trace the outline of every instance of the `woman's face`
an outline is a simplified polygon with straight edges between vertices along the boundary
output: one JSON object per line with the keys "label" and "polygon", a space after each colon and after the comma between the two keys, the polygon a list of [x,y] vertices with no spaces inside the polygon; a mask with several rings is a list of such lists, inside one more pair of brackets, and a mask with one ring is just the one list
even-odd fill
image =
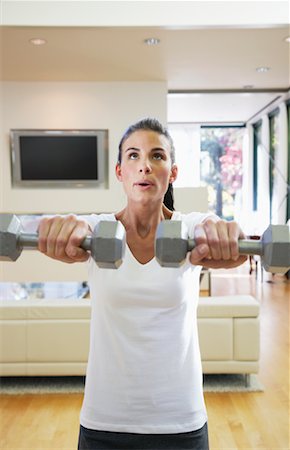
{"label": "woman's face", "polygon": [[176,165],[172,163],[170,155],[170,144],[165,136],[150,130],[138,130],[130,135],[124,142],[122,148],[122,161],[116,165],[116,173],[118,180],[123,182],[124,189],[128,197],[132,200],[144,203],[155,200],[162,200],[168,187],[168,184],[173,182],[176,178],[177,174],[177,169]]}

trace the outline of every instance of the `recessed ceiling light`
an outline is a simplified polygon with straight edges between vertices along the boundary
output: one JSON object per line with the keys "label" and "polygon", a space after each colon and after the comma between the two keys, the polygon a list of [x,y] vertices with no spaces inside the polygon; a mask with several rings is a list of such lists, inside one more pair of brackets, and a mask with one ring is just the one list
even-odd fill
{"label": "recessed ceiling light", "polygon": [[144,39],[144,43],[147,45],[151,46],[158,45],[160,43],[160,39],[152,37],[150,38]]}
{"label": "recessed ceiling light", "polygon": [[48,42],[45,39],[41,38],[33,38],[28,41],[33,45],[40,46],[45,44]]}
{"label": "recessed ceiling light", "polygon": [[289,43],[290,43],[290,36],[289,36],[284,39],[284,40]]}
{"label": "recessed ceiling light", "polygon": [[261,67],[257,67],[256,70],[257,72],[261,73],[265,73],[269,71],[270,69],[270,67],[262,66]]}

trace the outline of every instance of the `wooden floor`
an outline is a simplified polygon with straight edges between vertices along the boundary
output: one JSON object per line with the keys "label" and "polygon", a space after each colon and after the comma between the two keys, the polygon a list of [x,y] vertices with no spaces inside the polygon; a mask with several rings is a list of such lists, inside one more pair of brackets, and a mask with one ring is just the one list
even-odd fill
{"label": "wooden floor", "polygon": [[247,276],[247,266],[243,266],[243,268],[225,275],[223,271],[215,271],[212,283],[212,295],[233,294],[251,294],[259,300],[261,305],[261,356],[259,378],[265,389],[264,393],[236,393],[220,394],[206,393],[205,395],[209,418],[210,441],[212,450],[239,449],[290,450],[289,435],[289,317],[290,281],[278,275],[274,277],[268,274],[264,274],[264,279],[261,283],[260,273],[257,281],[254,274]]}
{"label": "wooden floor", "polygon": [[[235,294],[251,294],[261,302],[261,361],[259,378],[266,390],[261,393],[206,393],[205,396],[209,418],[209,431],[211,450],[246,450],[250,449],[277,450],[289,450],[289,316],[290,282],[280,276],[264,275],[264,281],[255,278],[255,274],[248,276],[248,264],[241,268],[229,271],[216,270],[212,276],[212,295]],[[82,395],[53,395],[44,395],[2,396],[0,411],[0,450],[40,450],[44,449],[63,450],[76,450],[79,425],[79,413],[82,401]]]}

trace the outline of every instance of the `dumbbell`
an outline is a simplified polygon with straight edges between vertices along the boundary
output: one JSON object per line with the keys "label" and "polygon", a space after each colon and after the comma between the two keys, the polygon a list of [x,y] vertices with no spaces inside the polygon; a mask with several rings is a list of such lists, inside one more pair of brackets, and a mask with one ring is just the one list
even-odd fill
{"label": "dumbbell", "polygon": [[[243,255],[260,255],[262,264],[266,271],[273,273],[286,273],[290,267],[290,234],[288,225],[270,225],[263,234],[260,240],[239,240],[239,253]],[[165,220],[161,221],[157,229],[155,243],[155,256],[160,265],[164,267],[179,267],[184,263],[187,253],[195,248],[195,243],[193,239],[189,239],[186,225],[180,221]]]}
{"label": "dumbbell", "polygon": [[[96,226],[91,236],[87,236],[80,246],[85,250],[89,250],[93,259],[99,267],[117,269],[121,264],[124,256],[126,239],[125,230],[121,222],[117,221],[100,221]],[[16,215],[8,214],[0,214],[0,261],[16,261],[19,257],[23,249],[35,249],[38,245],[38,235],[23,232],[20,219]]]}

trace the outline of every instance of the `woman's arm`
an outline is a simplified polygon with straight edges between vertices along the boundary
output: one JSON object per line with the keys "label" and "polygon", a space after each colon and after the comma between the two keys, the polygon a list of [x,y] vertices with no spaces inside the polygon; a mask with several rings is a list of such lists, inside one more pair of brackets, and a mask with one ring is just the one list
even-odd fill
{"label": "woman's arm", "polygon": [[90,256],[89,252],[83,250],[80,246],[82,242],[88,234],[92,234],[88,223],[84,220],[77,218],[77,216],[71,214],[66,216],[56,216],[47,218],[43,218],[40,222],[38,229],[38,249],[46,255],[54,259],[69,263],[86,261]]}
{"label": "woman's arm", "polygon": [[196,225],[194,232],[194,239],[197,245],[194,250],[191,251],[190,260],[193,265],[201,265],[208,268],[231,268],[236,267],[242,264],[247,260],[247,256],[239,255],[238,244],[239,239],[246,238],[238,223],[233,221],[229,222],[222,220],[215,216],[213,216],[206,219],[200,224]]}

